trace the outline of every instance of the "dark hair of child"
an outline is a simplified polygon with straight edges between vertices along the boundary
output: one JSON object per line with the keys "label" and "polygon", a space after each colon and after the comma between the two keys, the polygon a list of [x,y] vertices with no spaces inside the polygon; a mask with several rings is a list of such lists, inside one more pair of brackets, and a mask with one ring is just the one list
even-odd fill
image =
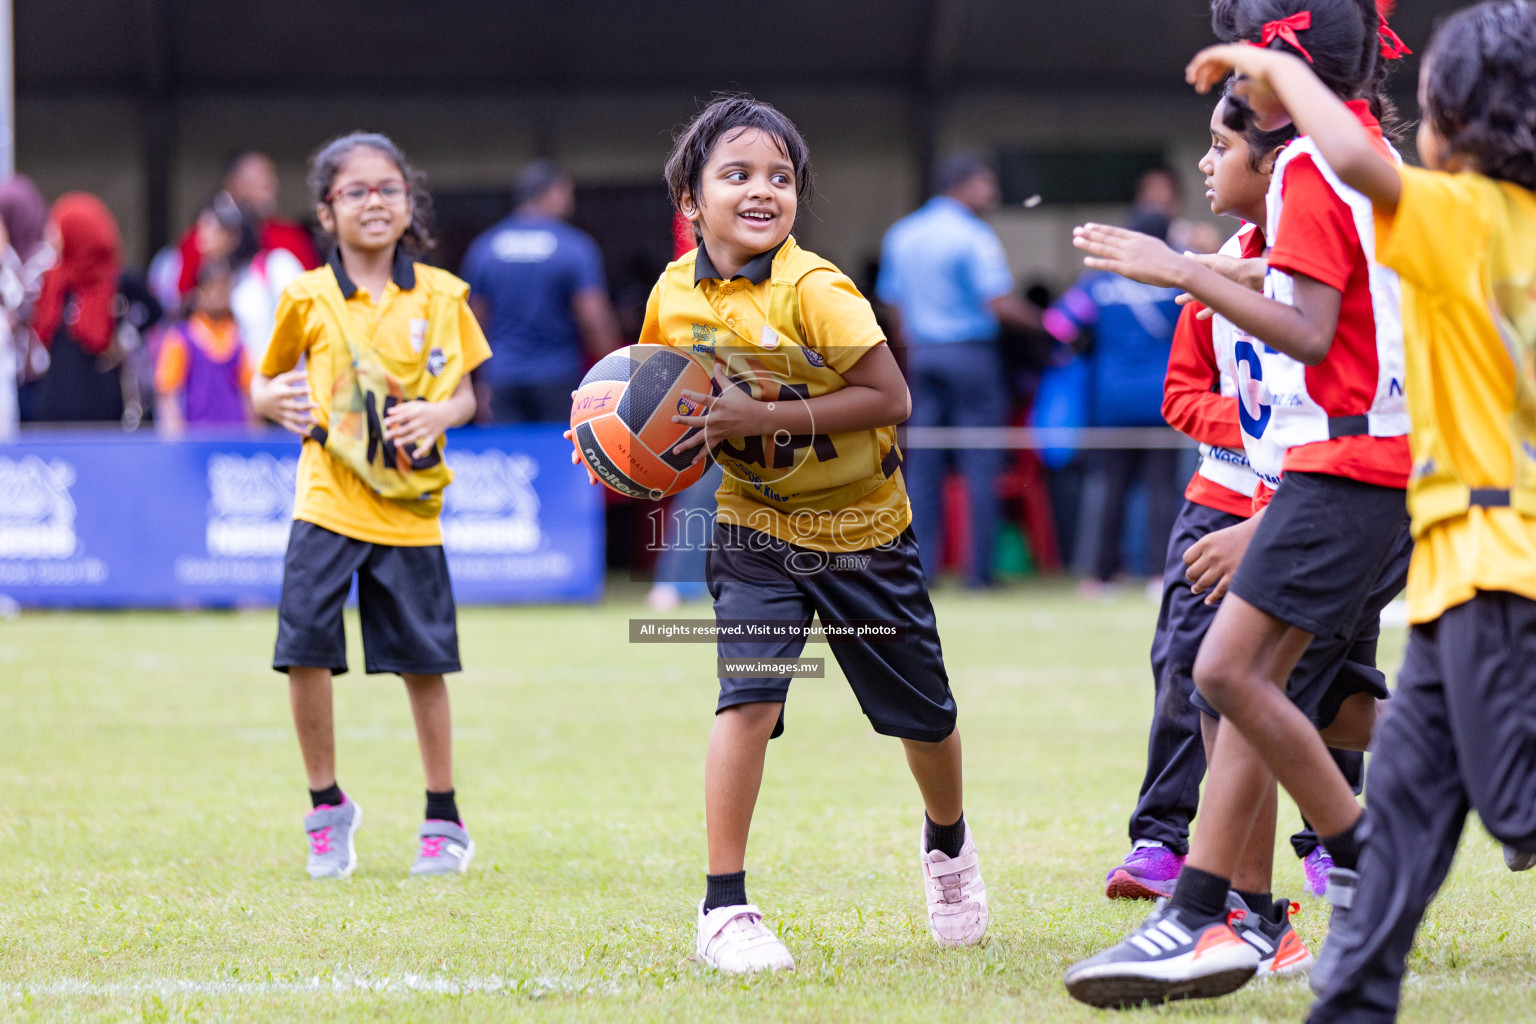
{"label": "dark hair of child", "polygon": [[[1252,119],[1248,119],[1245,125],[1240,131],[1249,148],[1248,161],[1251,169],[1257,172],[1268,155],[1277,148],[1285,145],[1297,136],[1297,131],[1293,123],[1287,123],[1281,127],[1271,131],[1262,131]],[[1232,101],[1232,90],[1238,80],[1234,77],[1227,80],[1224,90],[1224,97],[1230,105]]]}
{"label": "dark hair of child", "polygon": [[410,164],[398,146],[386,136],[378,133],[356,131],[331,140],[318,149],[311,158],[306,180],[316,204],[329,204],[328,197],[345,158],[356,149],[367,148],[378,152],[394,163],[405,180],[411,205],[411,222],[399,242],[411,257],[422,257],[432,250],[436,243],[432,233],[432,200],[426,186],[426,175]]}
{"label": "dark hair of child", "polygon": [[[1267,45],[1309,59],[1309,67],[1326,86],[1343,100],[1365,98],[1388,139],[1398,138],[1401,124],[1385,86],[1391,64],[1382,54],[1381,37],[1383,22],[1375,0],[1212,0],[1212,31],[1224,42],[1261,42],[1265,25],[1306,12],[1311,20],[1308,28],[1293,31],[1305,55],[1278,34]],[[1229,126],[1240,131],[1250,119],[1245,103],[1229,103]],[[1244,123],[1236,122],[1241,111]]]}
{"label": "dark hair of child", "polygon": [[788,160],[793,170],[797,200],[801,206],[808,204],[812,193],[812,177],[807,146],[795,125],[773,106],[745,94],[722,94],[716,96],[674,139],[673,150],[666,163],[664,174],[672,203],[679,208],[684,193],[698,197],[703,171],[718,142],[728,136],[733,140],[745,131],[756,129],[768,135]]}
{"label": "dark hair of child", "polygon": [[227,179],[247,158],[258,157],[269,160],[268,154],[259,148],[247,146],[228,151],[222,166],[221,179]]}
{"label": "dark hair of child", "polygon": [[1426,70],[1424,114],[1450,151],[1470,157],[1481,174],[1536,191],[1536,6],[1524,0],[1495,0],[1456,12],[1439,27],[1424,58]]}
{"label": "dark hair of child", "polygon": [[198,216],[205,212],[211,212],[224,230],[237,233],[238,239],[234,247],[227,257],[229,263],[238,268],[252,260],[260,250],[260,238],[256,219],[238,205],[228,192],[221,190],[213,195],[204,205]]}

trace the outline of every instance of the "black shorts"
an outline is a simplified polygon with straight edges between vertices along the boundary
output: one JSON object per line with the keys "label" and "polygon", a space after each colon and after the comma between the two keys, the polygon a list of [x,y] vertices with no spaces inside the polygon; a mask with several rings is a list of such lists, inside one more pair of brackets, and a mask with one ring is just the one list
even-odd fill
{"label": "black shorts", "polygon": [[1362,609],[1380,581],[1402,555],[1409,524],[1404,490],[1377,486],[1334,475],[1303,472],[1286,473],[1258,527],[1229,590],[1257,609],[1319,637],[1348,638],[1353,634]]}
{"label": "black shorts", "polygon": [[336,675],[347,671],[343,608],[356,573],[366,672],[432,675],[460,671],[455,607],[443,548],[382,545],[356,540],[304,521],[293,522],[285,558],[273,668],[285,672],[291,667],[329,668]]}
{"label": "black shorts", "polygon": [[[804,630],[817,615],[823,624],[845,622],[887,622],[904,627],[902,639],[890,642],[863,639],[831,640],[828,644],[874,729],[881,734],[928,742],[942,741],[954,730],[957,711],[944,668],[936,621],[911,529],[887,546],[833,555],[789,544],[760,531],[717,522],[706,574],[718,624],[757,622],[789,623]],[[717,711],[740,704],[786,701],[790,680],[776,677],[721,678]],[[801,655],[804,637],[767,640],[718,640],[719,658],[792,658]],[[773,736],[783,733],[782,712]]]}
{"label": "black shorts", "polygon": [[[1404,590],[1412,545],[1403,491],[1324,474],[1287,472],[1254,536],[1229,591],[1267,614],[1313,634],[1314,639],[1289,678],[1286,695],[1321,729],[1331,725],[1344,700],[1360,692],[1381,699],[1389,696],[1385,676],[1375,665],[1382,609]],[[1195,705],[1207,713],[1215,712],[1198,693]]]}

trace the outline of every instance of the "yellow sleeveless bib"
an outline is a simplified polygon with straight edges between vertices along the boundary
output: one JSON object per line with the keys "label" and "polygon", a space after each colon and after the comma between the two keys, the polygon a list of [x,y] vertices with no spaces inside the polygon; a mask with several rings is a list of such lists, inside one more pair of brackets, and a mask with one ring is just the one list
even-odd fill
{"label": "yellow sleeveless bib", "polygon": [[459,385],[458,360],[448,358],[458,304],[464,296],[434,291],[429,304],[428,327],[421,349],[411,361],[400,360],[356,341],[350,313],[333,276],[331,286],[318,289],[314,305],[333,341],[328,350],[333,380],[329,427],[313,426],[310,436],[379,495],[394,500],[422,517],[436,517],[442,508],[442,491],[454,477],[443,457],[444,439],[439,437],[433,449],[419,458],[384,438],[383,422],[389,410],[400,403],[419,400],[440,401],[450,397]]}
{"label": "yellow sleeveless bib", "polygon": [[[1515,275],[1506,270],[1511,261],[1498,252],[1489,269],[1491,300],[1488,312],[1514,368],[1515,386],[1511,407],[1502,411],[1507,417],[1507,437],[1510,448],[1511,477],[1500,486],[1472,488],[1462,478],[1442,436],[1428,394],[1419,401],[1427,407],[1418,415],[1413,414],[1419,386],[1408,391],[1409,411],[1414,423],[1414,471],[1407,494],[1416,538],[1435,523],[1465,515],[1471,506],[1512,508],[1522,516],[1536,519],[1536,293],[1532,293],[1530,275]],[[1415,302],[1437,301],[1433,297],[1418,293],[1412,297]],[[1426,378],[1424,392],[1435,385]]]}

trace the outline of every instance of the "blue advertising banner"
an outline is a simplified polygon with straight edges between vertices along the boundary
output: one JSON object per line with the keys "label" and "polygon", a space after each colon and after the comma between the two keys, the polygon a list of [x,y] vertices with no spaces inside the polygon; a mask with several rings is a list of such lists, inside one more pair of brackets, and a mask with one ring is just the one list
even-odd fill
{"label": "blue advertising banner", "polygon": [[[299,442],[293,435],[276,432],[207,434],[179,441],[105,432],[36,433],[0,447],[0,594],[26,606],[158,607],[277,603],[291,518]],[[456,600],[462,604],[587,601],[601,597],[603,578],[603,496],[569,460],[571,448],[556,425],[464,429],[450,433],[446,457],[456,476],[444,494],[443,531]]]}

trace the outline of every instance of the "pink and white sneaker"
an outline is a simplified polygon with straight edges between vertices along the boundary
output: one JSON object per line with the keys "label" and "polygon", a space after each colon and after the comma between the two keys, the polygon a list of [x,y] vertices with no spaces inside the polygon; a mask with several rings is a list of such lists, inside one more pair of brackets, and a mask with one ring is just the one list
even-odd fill
{"label": "pink and white sneaker", "polygon": [[718,907],[705,914],[702,900],[699,905],[696,956],[707,966],[730,974],[747,974],[765,971],[792,970],[796,967],[792,956],[777,936],[763,925],[761,911],[753,904]]}
{"label": "pink and white sneaker", "polygon": [[475,853],[475,844],[464,827],[456,822],[432,819],[424,822],[419,829],[419,852],[409,871],[412,876],[424,876],[448,874],[462,874],[466,872]]}
{"label": "pink and white sneaker", "polygon": [[350,876],[357,864],[354,837],[362,822],[362,811],[355,801],[345,797],[340,805],[321,805],[313,809],[305,818],[305,828],[309,846],[307,870],[312,878],[344,878]]}
{"label": "pink and white sneaker", "polygon": [[979,860],[971,830],[967,823],[963,845],[958,856],[951,858],[939,850],[923,850],[924,841],[920,834],[920,857],[930,930],[937,942],[945,946],[967,946],[979,942],[985,934],[989,919],[989,909],[985,885],[980,875]]}

